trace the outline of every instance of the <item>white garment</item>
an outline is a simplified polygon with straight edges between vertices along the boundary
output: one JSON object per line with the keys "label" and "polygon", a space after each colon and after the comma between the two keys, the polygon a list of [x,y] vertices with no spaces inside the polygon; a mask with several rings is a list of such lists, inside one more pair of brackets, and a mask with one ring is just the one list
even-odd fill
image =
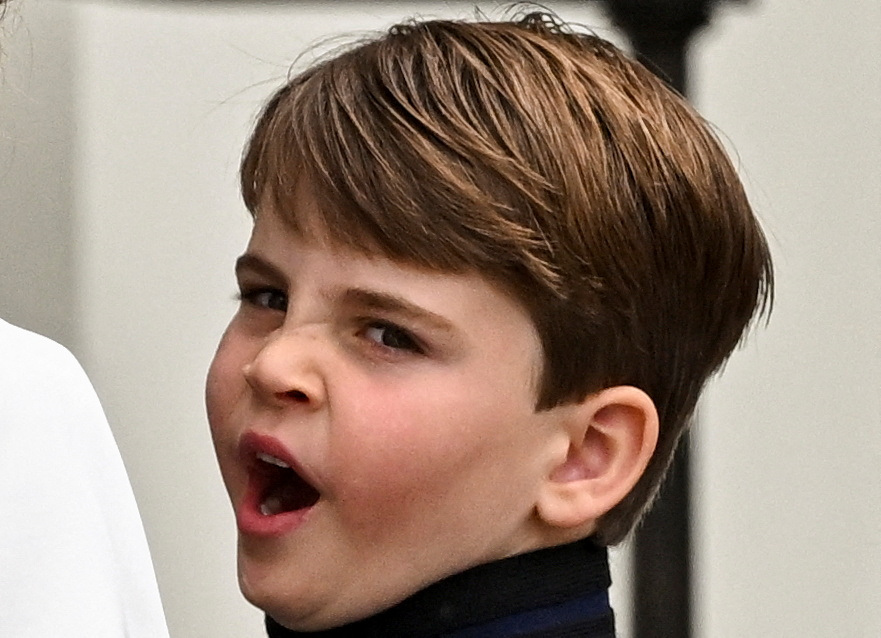
{"label": "white garment", "polygon": [[69,638],[166,638],[168,633],[142,523],[120,455],[95,392],[80,365],[65,348],[47,339],[0,321],[0,638],[32,638],[54,636]]}

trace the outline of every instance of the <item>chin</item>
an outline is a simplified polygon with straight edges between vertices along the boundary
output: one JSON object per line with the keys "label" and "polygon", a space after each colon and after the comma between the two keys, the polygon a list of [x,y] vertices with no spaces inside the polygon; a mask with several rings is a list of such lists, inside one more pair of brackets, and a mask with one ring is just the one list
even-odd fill
{"label": "chin", "polygon": [[261,579],[256,582],[241,574],[239,580],[240,590],[247,601],[270,616],[277,622],[290,630],[299,631],[320,631],[355,621],[357,617],[349,618],[328,608],[328,603],[312,600],[308,592],[297,592],[282,583],[267,582],[270,579]]}
{"label": "chin", "polygon": [[299,631],[314,631],[327,628],[331,625],[324,625],[314,618],[315,614],[311,614],[291,604],[293,597],[282,593],[267,591],[263,588],[254,587],[242,581],[240,587],[242,594],[247,601],[270,616],[278,623],[289,629]]}
{"label": "chin", "polygon": [[286,628],[295,631],[311,632],[331,629],[358,620],[361,616],[348,617],[330,613],[325,610],[315,610],[307,611],[296,608],[290,604],[291,600],[279,601],[265,601],[259,603],[247,597],[250,602],[262,610],[274,620]]}

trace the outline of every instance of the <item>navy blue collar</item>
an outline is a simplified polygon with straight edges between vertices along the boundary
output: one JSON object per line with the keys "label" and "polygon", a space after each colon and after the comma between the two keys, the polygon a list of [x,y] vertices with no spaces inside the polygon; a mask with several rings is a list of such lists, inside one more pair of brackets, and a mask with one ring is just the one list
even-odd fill
{"label": "navy blue collar", "polygon": [[539,550],[478,566],[435,583],[393,607],[366,619],[341,627],[318,632],[296,632],[286,629],[267,617],[267,629],[270,638],[506,638],[515,636],[525,638],[553,638],[557,636],[577,636],[585,638],[614,638],[614,620],[607,593],[610,580],[606,550],[588,539],[571,544]]}

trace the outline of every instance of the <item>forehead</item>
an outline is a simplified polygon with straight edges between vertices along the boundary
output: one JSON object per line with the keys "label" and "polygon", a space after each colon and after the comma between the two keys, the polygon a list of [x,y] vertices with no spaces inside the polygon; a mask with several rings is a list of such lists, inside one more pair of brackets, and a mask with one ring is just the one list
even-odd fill
{"label": "forehead", "polygon": [[268,187],[261,196],[259,206],[252,212],[255,234],[262,226],[268,232],[285,234],[304,242],[336,250],[347,249],[367,257],[385,257],[403,262],[412,261],[406,258],[400,259],[396,252],[385,247],[374,229],[354,211],[354,207],[342,205],[331,196],[319,190],[305,172],[301,171],[292,190],[282,194]]}
{"label": "forehead", "polygon": [[469,259],[451,238],[434,237],[434,242],[426,242],[427,230],[420,220],[431,215],[431,211],[415,210],[407,214],[397,215],[387,209],[385,219],[377,219],[365,213],[355,204],[343,201],[320,189],[304,172],[298,177],[295,189],[282,195],[267,189],[261,198],[259,207],[252,212],[254,223],[252,241],[258,236],[294,239],[305,244],[323,248],[335,253],[350,252],[369,260],[388,260],[399,265],[428,273],[445,274],[486,273],[487,269],[479,267],[478,260]]}
{"label": "forehead", "polygon": [[[264,207],[254,215],[254,221],[247,252],[271,260],[280,267],[298,261],[306,254],[322,254],[330,261],[341,265],[345,263],[355,268],[373,263],[384,262],[398,264],[375,246],[375,242],[367,238],[357,245],[353,245],[346,236],[335,232],[321,215],[305,206],[294,216],[278,212],[274,207]],[[400,263],[399,267],[406,268],[407,263]]]}
{"label": "forehead", "polygon": [[[307,273],[336,290],[353,289],[398,289],[404,296],[409,292],[415,297],[424,296],[428,299],[432,290],[454,293],[458,291],[463,298],[470,293],[479,293],[471,297],[486,297],[487,302],[519,304],[499,287],[475,271],[446,272],[390,257],[368,240],[357,247],[341,238],[319,217],[306,216],[296,227],[273,209],[267,208],[256,215],[246,254],[239,261],[244,264],[261,263],[271,265],[277,272],[277,278],[283,278],[294,283]],[[449,294],[448,304],[456,306],[456,294]]]}

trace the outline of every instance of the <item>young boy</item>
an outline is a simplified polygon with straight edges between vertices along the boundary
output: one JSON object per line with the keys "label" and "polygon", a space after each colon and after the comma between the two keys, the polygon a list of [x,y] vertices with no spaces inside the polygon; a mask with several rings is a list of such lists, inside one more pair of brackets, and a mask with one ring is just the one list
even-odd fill
{"label": "young boy", "polygon": [[242,194],[255,222],[248,248],[235,266],[242,302],[222,340],[207,379],[207,406],[219,464],[238,519],[240,585],[247,599],[267,612],[269,636],[614,636],[605,546],[621,541],[649,504],[707,378],[721,366],[770,294],[772,276],[768,248],[729,160],[699,116],[652,75],[599,38],[574,33],[548,15],[532,14],[515,23],[424,22],[402,25],[299,74],[274,95],[260,118],[242,163]]}

